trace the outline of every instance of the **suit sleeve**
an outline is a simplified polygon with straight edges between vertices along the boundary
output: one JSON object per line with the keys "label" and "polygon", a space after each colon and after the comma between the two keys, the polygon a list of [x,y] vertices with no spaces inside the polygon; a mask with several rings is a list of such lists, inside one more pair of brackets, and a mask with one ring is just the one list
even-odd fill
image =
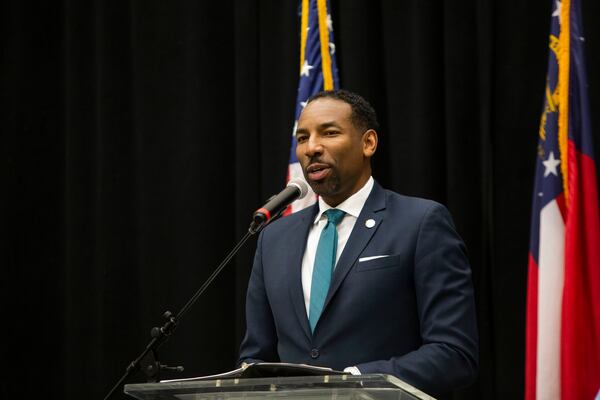
{"label": "suit sleeve", "polygon": [[475,379],[478,363],[478,340],[473,289],[469,264],[466,255],[464,243],[456,232],[449,213],[444,206],[434,203],[426,212],[420,224],[415,252],[414,271],[414,279],[422,344],[417,350],[386,360],[380,360],[356,365],[362,373],[382,373],[394,375],[432,395],[438,395],[469,384]]}
{"label": "suit sleeve", "polygon": [[246,333],[240,347],[240,354],[238,364],[245,362],[249,363],[265,361],[272,362],[278,362],[279,360],[277,349],[277,336],[275,326],[271,309],[265,288],[263,277],[262,247],[264,230],[259,237],[252,270],[247,291],[246,306]]}

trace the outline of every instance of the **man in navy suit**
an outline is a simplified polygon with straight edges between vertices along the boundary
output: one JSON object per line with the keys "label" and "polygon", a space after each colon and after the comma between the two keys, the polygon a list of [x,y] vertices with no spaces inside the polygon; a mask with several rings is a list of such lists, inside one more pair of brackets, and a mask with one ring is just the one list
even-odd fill
{"label": "man in navy suit", "polygon": [[[240,362],[275,361],[320,365],[357,374],[376,373],[391,374],[430,394],[439,395],[469,384],[475,379],[478,362],[478,343],[472,283],[465,248],[445,207],[432,201],[400,195],[382,188],[371,177],[371,159],[377,148],[377,120],[373,108],[359,95],[342,90],[319,93],[309,100],[298,121],[296,153],[307,181],[319,198],[318,204],[274,222],[265,228],[259,238],[248,289],[246,306],[247,332],[241,345]],[[319,295],[323,277],[317,266],[323,231],[335,229],[333,271],[326,278],[326,291]],[[341,217],[333,223],[329,218],[332,207]]]}

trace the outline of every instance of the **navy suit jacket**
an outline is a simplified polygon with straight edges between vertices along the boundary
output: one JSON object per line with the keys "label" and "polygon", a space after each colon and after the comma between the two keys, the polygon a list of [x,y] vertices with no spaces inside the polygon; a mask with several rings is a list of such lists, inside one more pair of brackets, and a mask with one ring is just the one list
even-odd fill
{"label": "navy suit jacket", "polygon": [[[247,330],[240,349],[240,362],[275,361],[320,365],[339,370],[356,365],[362,373],[381,373],[394,375],[432,395],[438,395],[471,383],[476,375],[478,360],[478,344],[473,291],[469,266],[463,242],[457,233],[446,208],[432,201],[404,196],[383,189],[375,183],[336,266],[323,311],[313,334],[310,329],[304,301],[301,279],[301,266],[308,233],[318,210],[318,204],[274,222],[265,228],[259,238],[248,289],[246,308]],[[360,258],[381,255],[387,256],[360,262]],[[372,218],[376,224],[369,228],[364,222]]]}

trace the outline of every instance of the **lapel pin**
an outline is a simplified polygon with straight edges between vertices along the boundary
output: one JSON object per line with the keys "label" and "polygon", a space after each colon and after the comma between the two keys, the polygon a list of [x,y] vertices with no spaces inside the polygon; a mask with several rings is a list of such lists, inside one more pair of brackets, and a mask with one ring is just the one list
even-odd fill
{"label": "lapel pin", "polygon": [[376,223],[374,219],[368,219],[367,221],[366,219],[365,225],[367,228],[371,228],[375,226]]}

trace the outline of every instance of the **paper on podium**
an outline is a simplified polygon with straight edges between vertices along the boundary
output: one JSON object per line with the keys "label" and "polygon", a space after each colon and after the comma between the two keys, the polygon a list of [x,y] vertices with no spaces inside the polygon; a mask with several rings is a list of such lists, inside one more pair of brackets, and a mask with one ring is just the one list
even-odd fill
{"label": "paper on podium", "polygon": [[205,376],[161,381],[162,383],[206,380],[227,379],[282,377],[309,376],[338,375],[349,374],[345,372],[334,370],[330,368],[304,364],[265,362],[243,364],[240,368],[230,371],[218,374]]}

